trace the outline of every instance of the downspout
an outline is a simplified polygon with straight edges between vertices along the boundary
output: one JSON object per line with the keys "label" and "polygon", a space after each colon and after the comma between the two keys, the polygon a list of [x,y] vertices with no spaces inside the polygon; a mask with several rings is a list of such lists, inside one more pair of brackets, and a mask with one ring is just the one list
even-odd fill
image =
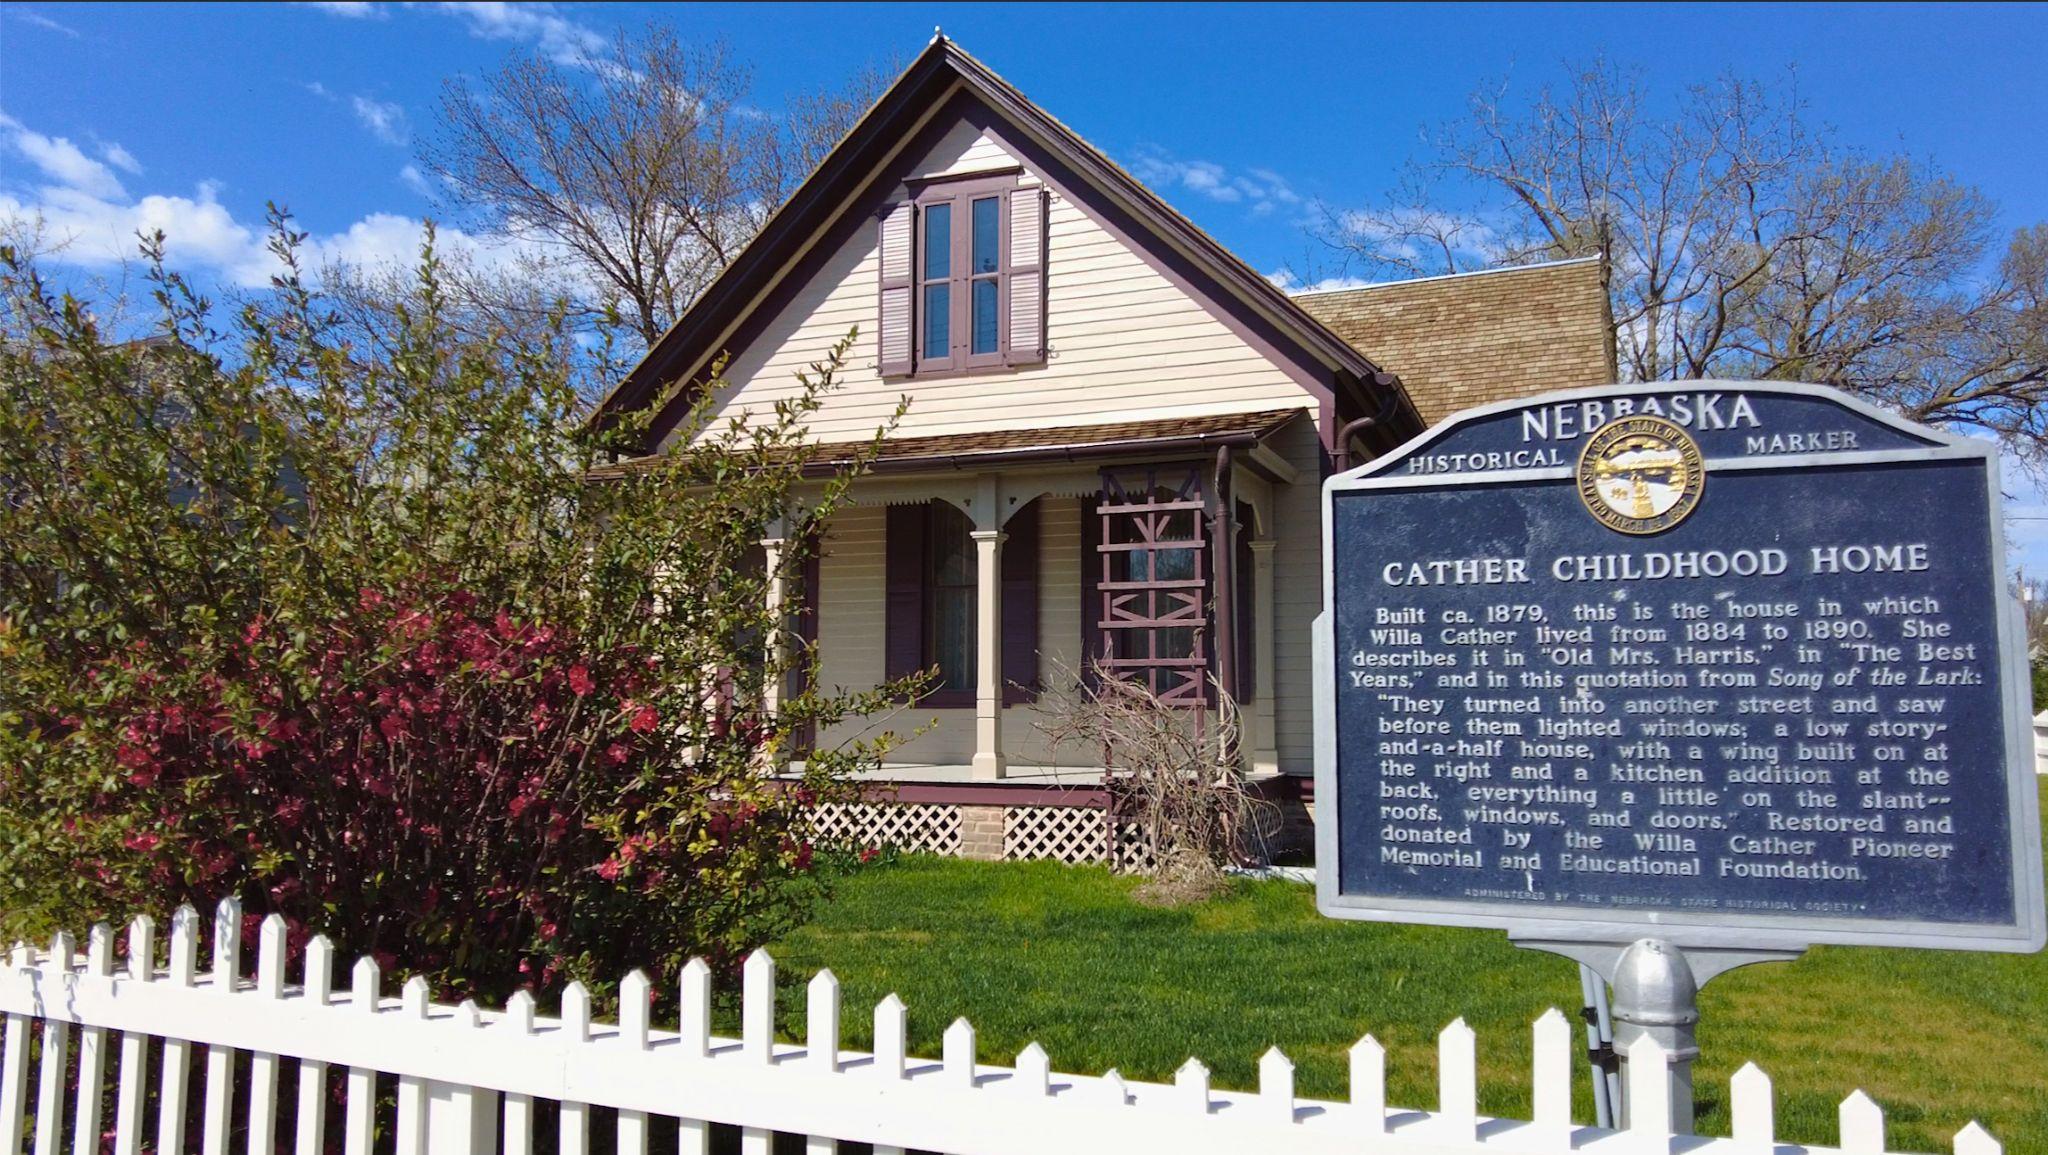
{"label": "downspout", "polygon": [[1392,415],[1398,406],[1400,397],[1398,376],[1383,373],[1375,375],[1374,381],[1382,387],[1383,400],[1380,410],[1375,414],[1355,418],[1341,427],[1337,435],[1335,449],[1339,461],[1338,472],[1352,468],[1357,463],[1352,460],[1351,441],[1357,435],[1380,424]]}

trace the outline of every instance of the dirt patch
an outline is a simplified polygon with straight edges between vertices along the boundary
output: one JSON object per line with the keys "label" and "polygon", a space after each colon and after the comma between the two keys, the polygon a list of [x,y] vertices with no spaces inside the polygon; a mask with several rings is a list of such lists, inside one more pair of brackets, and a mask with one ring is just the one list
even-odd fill
{"label": "dirt patch", "polygon": [[1134,901],[1149,907],[1177,907],[1205,901],[1227,889],[1229,880],[1219,867],[1204,854],[1189,848],[1180,848],[1170,852],[1147,880],[1132,891]]}

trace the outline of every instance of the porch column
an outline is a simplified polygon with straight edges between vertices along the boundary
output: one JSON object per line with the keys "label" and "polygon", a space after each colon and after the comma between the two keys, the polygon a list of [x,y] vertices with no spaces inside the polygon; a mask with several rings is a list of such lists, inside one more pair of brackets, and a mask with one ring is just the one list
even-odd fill
{"label": "porch column", "polygon": [[976,744],[971,766],[975,778],[999,779],[1005,772],[1001,727],[1003,694],[1001,545],[1005,537],[1001,529],[1000,487],[996,475],[982,476],[974,503],[975,529],[970,533],[976,545],[977,611]]}
{"label": "porch column", "polygon": [[[784,654],[784,630],[786,590],[781,566],[788,539],[778,536],[762,538],[766,579],[765,600],[769,625],[766,646],[766,658],[771,670],[779,665]],[[778,672],[763,678],[761,697],[763,712],[773,716],[779,709],[783,692],[782,678]]]}
{"label": "porch column", "polygon": [[1270,538],[1248,542],[1254,562],[1252,647],[1255,676],[1255,700],[1250,722],[1251,764],[1253,773],[1274,773],[1278,771],[1275,713],[1276,690],[1275,677],[1273,556],[1277,543]]}

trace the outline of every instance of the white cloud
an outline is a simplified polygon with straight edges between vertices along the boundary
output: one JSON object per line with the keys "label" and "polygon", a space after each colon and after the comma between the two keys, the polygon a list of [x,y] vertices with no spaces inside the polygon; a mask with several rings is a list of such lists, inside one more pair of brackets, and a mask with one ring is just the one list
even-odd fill
{"label": "white cloud", "polygon": [[98,142],[101,155],[108,163],[133,175],[139,175],[144,171],[138,160],[121,145],[117,142],[103,142]]}
{"label": "white cloud", "polygon": [[440,3],[439,10],[464,21],[474,36],[486,39],[519,41],[533,44],[551,58],[563,63],[584,64],[605,47],[606,41],[602,35],[562,15],[549,3],[476,2],[472,3]]}
{"label": "white cloud", "polygon": [[388,15],[382,5],[364,0],[309,0],[307,6],[341,17],[355,19],[383,19]]}
{"label": "white cloud", "polygon": [[1290,295],[1347,290],[1383,283],[1364,278],[1345,275],[1321,277],[1311,282],[1304,282],[1290,269],[1283,268],[1263,275],[1268,282]]}
{"label": "white cloud", "polygon": [[1134,175],[1163,194],[1178,188],[1216,202],[1243,205],[1253,216],[1264,216],[1302,203],[1302,198],[1287,179],[1271,169],[1254,167],[1237,172],[1211,161],[1179,159],[1165,149],[1149,145],[1140,148],[1131,166]]}
{"label": "white cloud", "polygon": [[75,29],[18,4],[9,4],[1,8],[5,15],[22,23],[49,31],[53,31],[74,39],[80,38],[81,33]]}
{"label": "white cloud", "polygon": [[4,113],[0,113],[0,134],[4,134],[6,144],[31,162],[48,178],[62,187],[101,196],[126,196],[121,183],[107,165],[86,155],[79,147],[66,138],[49,136],[33,131]]}
{"label": "white cloud", "polygon": [[[45,259],[54,264],[101,270],[139,257],[139,235],[164,232],[167,263],[183,272],[214,275],[227,284],[244,287],[264,287],[281,266],[267,250],[263,224],[243,222],[219,198],[218,186],[208,181],[187,193],[152,193],[131,199],[107,167],[66,142],[41,135],[0,113],[0,132],[58,184],[0,183],[0,222],[37,221],[50,247]],[[327,264],[341,261],[364,266],[409,265],[416,260],[424,226],[420,219],[376,211],[337,232],[310,235],[302,255],[304,268],[315,272]],[[446,226],[437,231],[443,252],[464,255],[485,266],[508,264],[533,246],[506,236],[476,236]]]}
{"label": "white cloud", "polygon": [[399,178],[408,188],[423,197],[432,197],[435,193],[435,189],[429,180],[416,165],[408,163],[400,169]]}
{"label": "white cloud", "polygon": [[1345,237],[1371,250],[1383,260],[1415,268],[1431,269],[1445,264],[1446,249],[1460,271],[1499,263],[1508,249],[1499,231],[1481,217],[1438,210],[1394,206],[1385,210],[1337,212],[1334,219]]}
{"label": "white cloud", "polygon": [[[609,43],[604,35],[564,15],[554,4],[545,2],[509,3],[496,0],[465,2],[446,1],[432,4],[403,4],[405,8],[428,7],[461,21],[475,38],[529,43],[556,62],[602,70],[607,65],[596,58]],[[341,0],[313,0],[308,6],[348,19],[387,19],[392,5]]]}
{"label": "white cloud", "polygon": [[354,95],[350,103],[357,117],[374,136],[388,144],[403,146],[409,140],[409,127],[404,107],[394,102],[378,101],[362,95]]}

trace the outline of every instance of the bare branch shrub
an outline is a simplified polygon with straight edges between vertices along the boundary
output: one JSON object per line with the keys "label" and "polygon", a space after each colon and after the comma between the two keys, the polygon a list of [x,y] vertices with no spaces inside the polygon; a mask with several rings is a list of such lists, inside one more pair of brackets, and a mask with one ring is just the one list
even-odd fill
{"label": "bare branch shrub", "polygon": [[1221,886],[1224,866],[1248,860],[1266,803],[1249,790],[1238,707],[1218,684],[1214,686],[1216,709],[1206,711],[1166,702],[1147,685],[1102,672],[1086,680],[1060,668],[1050,691],[1040,697],[1043,717],[1037,728],[1056,746],[1099,749],[1115,817],[1136,827],[1139,844],[1118,859],[1118,869],[1138,869],[1153,877],[1138,893],[1139,900],[1167,906],[1205,898]]}

